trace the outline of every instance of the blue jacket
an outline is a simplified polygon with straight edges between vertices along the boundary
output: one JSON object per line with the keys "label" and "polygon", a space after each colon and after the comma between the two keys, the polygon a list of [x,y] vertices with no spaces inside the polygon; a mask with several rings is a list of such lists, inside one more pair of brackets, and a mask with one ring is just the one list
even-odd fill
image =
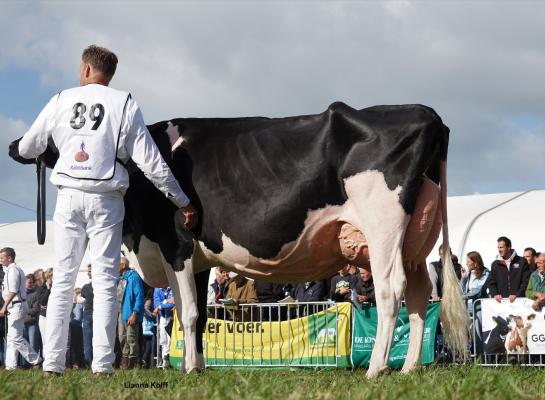
{"label": "blue jacket", "polygon": [[126,324],[128,319],[133,312],[137,312],[137,321],[142,323],[144,311],[144,292],[142,280],[138,274],[133,269],[129,269],[123,274],[122,278],[126,281],[123,293],[121,308],[121,315],[122,323]]}
{"label": "blue jacket", "polygon": [[161,288],[154,288],[154,308],[160,306],[161,310],[160,315],[167,318],[171,318],[173,316],[173,312],[174,304],[169,304],[164,301],[173,297],[173,293],[171,288],[169,287],[166,291]]}

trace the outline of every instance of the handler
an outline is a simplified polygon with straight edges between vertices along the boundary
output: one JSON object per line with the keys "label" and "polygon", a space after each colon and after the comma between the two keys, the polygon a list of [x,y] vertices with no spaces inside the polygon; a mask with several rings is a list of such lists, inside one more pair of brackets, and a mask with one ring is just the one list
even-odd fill
{"label": "handler", "polygon": [[93,328],[93,352],[92,371],[96,374],[112,374],[113,352],[117,319],[116,290],[115,286],[120,258],[124,212],[123,196],[129,186],[129,176],[124,164],[131,158],[150,180],[177,206],[182,208],[185,225],[191,230],[197,223],[197,212],[183,192],[161,155],[146,127],[140,109],[129,93],[107,87],[115,72],[118,60],[115,54],[106,49],[92,45],[83,51],[80,69],[80,86],[62,91],[50,100],[19,144],[19,156],[26,158],[34,158],[45,152],[50,138],[59,150],[59,157],[49,180],[59,188],[54,216],[55,228],[55,249],[57,260],[48,307],[43,369],[46,373],[59,374],[64,372],[70,310],[72,305],[72,294],[77,274],[88,242],[93,274],[94,303]]}

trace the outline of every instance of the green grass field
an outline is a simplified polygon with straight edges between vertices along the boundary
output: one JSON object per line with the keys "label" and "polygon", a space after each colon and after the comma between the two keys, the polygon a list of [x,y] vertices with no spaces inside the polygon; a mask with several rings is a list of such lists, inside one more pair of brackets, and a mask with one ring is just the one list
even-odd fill
{"label": "green grass field", "polygon": [[[393,372],[373,381],[364,380],[364,370],[344,370],[279,369],[271,370],[211,369],[202,374],[182,375],[179,371],[147,370],[116,371],[111,378],[93,376],[88,370],[69,371],[62,377],[44,377],[41,371],[23,370],[12,372],[0,371],[0,399],[75,399],[94,400],[127,399],[274,399],[282,400],[311,399],[444,399],[477,399],[545,399],[545,369],[510,367],[494,369],[487,369],[476,366],[439,366],[427,368],[408,376]],[[129,388],[125,386],[148,384],[148,388]],[[165,381],[167,387],[151,387],[158,386]]]}

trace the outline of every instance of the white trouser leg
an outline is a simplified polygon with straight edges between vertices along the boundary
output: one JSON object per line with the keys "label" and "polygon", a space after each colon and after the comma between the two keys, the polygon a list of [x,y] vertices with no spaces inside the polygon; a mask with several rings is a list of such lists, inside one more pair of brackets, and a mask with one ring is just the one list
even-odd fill
{"label": "white trouser leg", "polygon": [[160,318],[159,325],[160,331],[161,329],[160,336],[160,344],[162,349],[161,354],[163,360],[167,359],[169,355],[170,351],[170,336],[167,331],[166,328],[168,325],[171,319],[166,318],[162,316]]}
{"label": "white trouser leg", "polygon": [[5,365],[6,369],[13,369],[17,368],[17,354],[20,353],[24,359],[25,359],[31,364],[37,364],[40,360],[39,355],[32,349],[27,341],[23,336],[24,324],[24,317],[18,312],[14,312],[10,311],[10,314],[7,316],[8,322],[7,343]]}
{"label": "white trouser leg", "polygon": [[[41,315],[40,314],[38,323],[39,327],[42,344],[42,350],[45,346],[46,324],[46,317]],[[42,351],[42,355],[44,354],[43,350]]]}
{"label": "white trouser leg", "polygon": [[84,192],[73,190],[61,189],[58,194],[54,217],[55,227],[55,249],[57,264],[54,269],[52,286],[47,308],[47,320],[44,344],[44,361],[43,370],[61,373],[64,371],[70,314],[72,303],[72,295],[77,275],[87,244],[85,229],[86,222],[84,218],[83,200]]}
{"label": "white trouser leg", "polygon": [[112,365],[115,359],[114,349],[117,318],[117,299],[116,280],[119,266],[124,212],[123,196],[117,192],[89,195],[86,202],[87,232],[89,239],[89,253],[93,270],[93,288],[94,294],[93,317],[93,351],[92,372],[112,372]]}

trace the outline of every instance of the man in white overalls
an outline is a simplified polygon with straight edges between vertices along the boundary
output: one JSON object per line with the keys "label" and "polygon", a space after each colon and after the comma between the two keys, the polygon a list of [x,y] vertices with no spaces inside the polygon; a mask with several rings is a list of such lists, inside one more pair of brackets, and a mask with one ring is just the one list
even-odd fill
{"label": "man in white overalls", "polygon": [[5,366],[7,370],[12,370],[17,368],[17,355],[18,353],[34,367],[38,367],[42,361],[40,357],[29,344],[27,340],[23,337],[24,323],[24,319],[28,311],[28,307],[26,303],[26,298],[27,294],[25,284],[25,275],[22,269],[15,264],[15,251],[11,248],[4,248],[0,250],[0,264],[6,268],[2,291],[2,295],[5,301],[4,305],[0,310],[0,316],[4,316],[7,312],[8,329],[7,333]]}
{"label": "man in white overalls", "polygon": [[83,51],[80,72],[80,87],[64,90],[50,100],[19,144],[19,155],[25,158],[35,158],[46,150],[48,140],[52,139],[59,152],[59,158],[49,180],[59,188],[54,218],[55,226],[55,248],[58,264],[55,268],[52,288],[48,306],[43,371],[59,374],[64,372],[69,318],[75,281],[87,244],[93,268],[94,309],[93,320],[93,351],[92,372],[110,374],[115,356],[113,352],[117,317],[116,294],[116,280],[120,258],[124,209],[123,197],[129,185],[129,175],[123,164],[130,158],[159,189],[183,212],[186,226],[191,229],[197,222],[197,212],[183,192],[161,155],[146,127],[140,109],[129,93],[107,87],[117,67],[117,57],[107,49],[92,45]]}

